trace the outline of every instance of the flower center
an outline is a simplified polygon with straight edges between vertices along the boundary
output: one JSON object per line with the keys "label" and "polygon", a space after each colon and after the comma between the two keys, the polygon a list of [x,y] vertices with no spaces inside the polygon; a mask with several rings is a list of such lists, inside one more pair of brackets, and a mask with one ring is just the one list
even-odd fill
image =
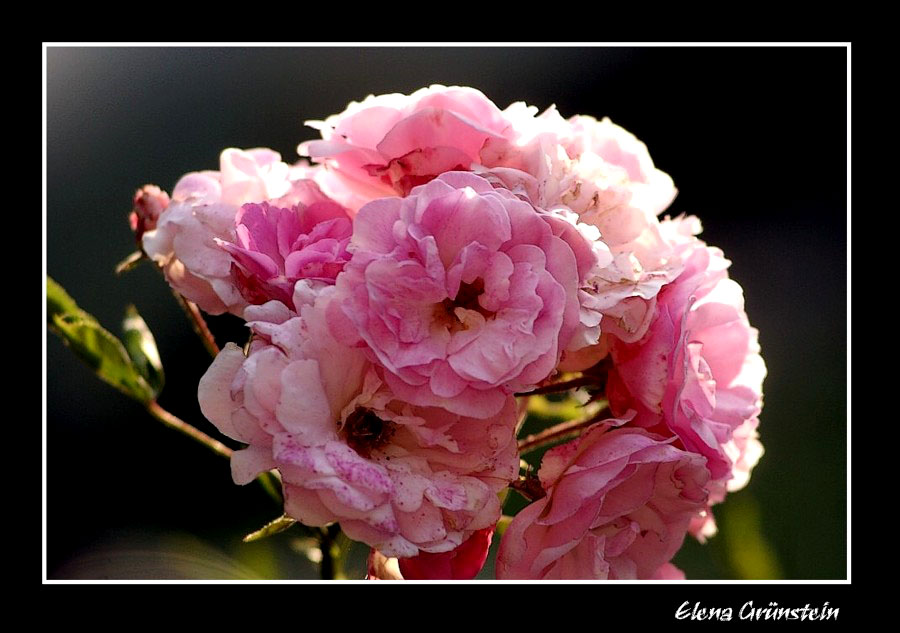
{"label": "flower center", "polygon": [[357,408],[347,417],[342,426],[341,431],[348,446],[361,456],[367,458],[371,457],[371,452],[387,444],[393,434],[394,429],[392,424],[379,418],[373,411],[363,408]]}
{"label": "flower center", "polygon": [[479,304],[478,299],[484,291],[484,283],[481,278],[477,278],[471,283],[462,283],[455,298],[453,299],[448,298],[435,306],[435,321],[440,325],[448,328],[451,333],[469,329],[469,325],[461,321],[454,311],[457,307],[477,312],[487,320],[495,317],[495,312],[487,310]]}

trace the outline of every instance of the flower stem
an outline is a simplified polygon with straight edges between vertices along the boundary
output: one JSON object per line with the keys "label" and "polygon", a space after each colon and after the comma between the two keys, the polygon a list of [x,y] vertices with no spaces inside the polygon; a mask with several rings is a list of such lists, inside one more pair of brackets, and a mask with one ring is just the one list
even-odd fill
{"label": "flower stem", "polygon": [[351,542],[342,532],[339,523],[321,528],[319,537],[322,556],[320,567],[320,575],[323,580],[342,580],[346,579],[343,568],[343,563]]}
{"label": "flower stem", "polygon": [[148,412],[155,418],[170,428],[177,430],[206,446],[223,457],[230,458],[233,452],[233,450],[191,425],[164,409],[154,400],[147,405]]}
{"label": "flower stem", "polygon": [[[201,443],[219,455],[230,459],[234,451],[222,443],[164,409],[154,400],[147,405],[148,413],[168,427],[176,430]],[[279,473],[275,470],[261,473],[256,479],[265,490],[279,505],[283,504],[282,495],[279,491],[281,481]]]}
{"label": "flower stem", "polygon": [[548,428],[538,433],[527,436],[519,441],[518,448],[520,455],[536,450],[550,444],[578,435],[587,428],[604,418],[608,409],[604,408],[599,411],[583,419],[563,422]]}
{"label": "flower stem", "polygon": [[200,338],[208,352],[214,357],[218,355],[219,349],[212,334],[207,325],[205,320],[196,304],[186,299],[177,292],[173,290],[173,294],[185,313],[191,321],[194,331]]}

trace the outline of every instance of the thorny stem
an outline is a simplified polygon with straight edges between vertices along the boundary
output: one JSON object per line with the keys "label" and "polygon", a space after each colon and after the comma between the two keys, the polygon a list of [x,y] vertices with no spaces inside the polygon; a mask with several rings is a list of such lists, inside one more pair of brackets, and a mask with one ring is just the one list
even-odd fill
{"label": "thorny stem", "polygon": [[514,394],[517,396],[525,396],[558,393],[584,386],[598,384],[598,379],[594,376],[583,376],[569,380],[555,383],[540,387],[528,392]]}
{"label": "thorny stem", "polygon": [[518,442],[518,448],[520,455],[527,453],[570,436],[577,435],[582,431],[605,417],[606,408],[605,408],[592,415],[580,420],[573,420],[561,423],[548,428],[538,433],[527,436]]}
{"label": "thorny stem", "polygon": [[322,560],[320,566],[320,575],[323,580],[341,580],[346,579],[343,569],[343,561],[349,540],[341,531],[339,524],[334,524],[321,528],[319,537]]}
{"label": "thorny stem", "polygon": [[214,357],[218,356],[219,350],[214,338],[196,304],[186,299],[176,291],[173,290],[173,294],[185,313],[191,321],[194,331],[200,338],[208,352]]}
{"label": "thorny stem", "polygon": [[[168,427],[176,430],[201,443],[219,455],[229,459],[235,451],[164,409],[154,400],[147,404],[148,413]],[[260,473],[257,479],[269,495],[280,505],[284,502],[275,482],[280,483],[280,475],[275,471]]]}
{"label": "thorny stem", "polygon": [[154,400],[147,405],[147,409],[152,416],[167,426],[183,433],[195,440],[203,444],[221,456],[228,458],[233,454],[233,450],[189,424],[164,409]]}

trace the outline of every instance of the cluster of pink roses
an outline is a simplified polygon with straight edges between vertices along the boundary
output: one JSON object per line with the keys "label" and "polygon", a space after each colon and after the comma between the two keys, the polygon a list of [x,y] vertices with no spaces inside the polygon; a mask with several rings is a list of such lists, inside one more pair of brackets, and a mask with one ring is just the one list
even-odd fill
{"label": "cluster of pink roses", "polygon": [[709,508],[745,483],[762,450],[756,434],[765,366],[737,284],[729,279],[723,253],[696,238],[701,226],[695,217],[657,219],[676,195],[672,179],[655,168],[643,143],[607,119],[578,116],[565,120],[552,108],[542,113],[519,102],[503,110],[472,88],[433,86],[412,94],[371,96],[314,125],[323,138],[298,147],[313,163],[285,164],[273,150],[224,150],[219,170],[186,174],[169,195],[150,185],[136,195],[132,222],[145,253],[160,265],[173,288],[211,315],[229,312],[243,318],[254,335],[246,351],[230,343],[218,356],[198,386],[202,412],[226,435],[248,445],[232,457],[233,480],[243,485],[270,468],[281,472],[286,514],[311,527],[337,522],[350,538],[371,545],[370,578],[471,578],[482,568],[501,509],[499,493],[521,477],[517,433],[525,407],[515,399],[569,371],[596,377],[609,415],[544,455],[539,472],[539,493],[510,523],[501,540],[496,568],[498,579],[674,579],[681,575],[669,562],[689,531],[700,539],[716,530]]}

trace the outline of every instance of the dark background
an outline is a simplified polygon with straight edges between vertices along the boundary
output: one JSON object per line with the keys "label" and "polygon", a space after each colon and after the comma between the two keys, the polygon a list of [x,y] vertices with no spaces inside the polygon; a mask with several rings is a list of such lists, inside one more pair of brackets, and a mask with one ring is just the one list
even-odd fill
{"label": "dark background", "polygon": [[[322,119],[371,93],[410,92],[432,83],[469,85],[480,89],[501,108],[520,100],[543,109],[554,103],[562,115],[607,116],[645,141],[657,166],[671,175],[680,192],[669,212],[699,215],[707,243],[721,247],[732,262],[731,276],[743,286],[750,323],[758,328],[768,372],[760,431],[766,452],[747,487],[716,508],[721,532],[704,546],[689,540],[674,561],[693,579],[842,579],[847,577],[847,400],[847,205],[847,50],[840,47],[453,48],[47,48],[47,271],[88,311],[116,333],[127,303],[135,303],[156,336],[168,379],[160,404],[212,434],[196,403],[197,384],[210,362],[158,272],[146,264],[120,278],[113,274],[116,263],[135,248],[126,220],[135,188],[152,182],[169,191],[184,172],[218,168],[218,155],[225,147],[270,147],[294,163],[297,143],[318,136],[303,120]],[[297,536],[293,530],[256,544],[241,544],[241,537],[281,513],[258,486],[236,487],[226,461],[154,421],[137,404],[97,380],[53,335],[47,335],[46,508],[47,575],[52,578],[116,577],[311,578],[315,568],[293,550]],[[236,318],[212,319],[220,344],[245,336]],[[350,572],[360,577],[365,548],[355,548]]]}

